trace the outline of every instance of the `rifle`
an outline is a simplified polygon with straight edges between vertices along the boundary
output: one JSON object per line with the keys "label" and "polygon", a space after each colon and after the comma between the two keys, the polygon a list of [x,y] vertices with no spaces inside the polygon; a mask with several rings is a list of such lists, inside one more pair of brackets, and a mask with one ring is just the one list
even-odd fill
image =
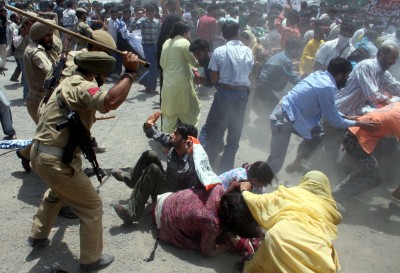
{"label": "rifle", "polygon": [[48,101],[55,88],[58,86],[62,73],[65,67],[66,62],[66,58],[62,56],[60,59],[57,63],[56,67],[53,71],[52,76],[44,81],[45,97],[44,95],[43,102],[45,105]]}
{"label": "rifle", "polygon": [[62,159],[63,163],[69,163],[72,161],[74,152],[78,144],[81,149],[83,155],[91,164],[94,172],[101,185],[102,179],[104,176],[104,172],[101,170],[97,161],[95,153],[91,144],[90,137],[90,133],[84,126],[81,121],[78,113],[74,111],[70,111],[66,115],[66,119],[56,125],[57,132],[67,127],[70,132],[70,137],[67,144],[64,148],[64,151]]}

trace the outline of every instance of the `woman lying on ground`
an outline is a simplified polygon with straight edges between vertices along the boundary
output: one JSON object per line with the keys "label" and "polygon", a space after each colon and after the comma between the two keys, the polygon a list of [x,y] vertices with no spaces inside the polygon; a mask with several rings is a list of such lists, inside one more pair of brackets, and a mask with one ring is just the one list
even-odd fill
{"label": "woman lying on ground", "polygon": [[[239,232],[257,224],[267,231],[264,240],[252,259],[245,263],[243,272],[247,273],[260,272],[276,273],[285,272],[307,273],[311,272],[326,273],[337,272],[340,268],[336,252],[331,241],[337,238],[337,225],[341,220],[341,216],[337,209],[336,203],[332,197],[329,180],[324,174],[318,171],[310,171],[304,175],[299,185],[295,187],[287,188],[280,185],[277,190],[269,194],[258,195],[250,192],[251,187],[249,183],[241,183],[242,194],[234,192],[224,195],[221,200],[220,219],[235,231]],[[244,224],[243,218],[248,219]]]}
{"label": "woman lying on ground", "polygon": [[[242,239],[236,235],[246,238],[250,238],[259,237],[260,233],[255,222],[253,221],[239,232],[231,233],[226,224],[222,222],[218,215],[220,208],[220,201],[225,192],[223,185],[219,184],[210,190],[198,189],[191,189],[183,190],[173,193],[166,193],[157,197],[157,202],[155,208],[155,218],[157,226],[160,230],[159,237],[161,240],[166,241],[180,248],[187,248],[196,250],[200,250],[203,255],[208,256],[214,256],[229,250],[235,250],[241,253],[252,253],[253,243],[256,248],[258,243],[254,240]],[[273,176],[272,172],[269,166],[264,166],[261,173],[265,173],[265,179],[257,178],[264,181],[263,185],[266,186],[271,183]],[[233,214],[237,213],[238,208],[232,206],[231,210],[225,208],[225,213]],[[228,189],[228,191],[235,191],[239,184],[236,180]],[[241,222],[248,223],[248,218],[243,218]],[[254,171],[258,169],[257,164],[254,166]],[[250,171],[250,178],[254,175]]]}

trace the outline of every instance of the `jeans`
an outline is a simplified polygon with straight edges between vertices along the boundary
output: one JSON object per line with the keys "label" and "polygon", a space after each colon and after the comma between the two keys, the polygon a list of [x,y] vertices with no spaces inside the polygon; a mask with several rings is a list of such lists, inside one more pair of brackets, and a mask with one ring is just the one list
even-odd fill
{"label": "jeans", "polygon": [[[204,126],[202,128],[199,137],[201,143],[208,155],[211,164],[215,166],[216,156],[223,150],[223,152],[217,173],[221,173],[233,169],[236,153],[239,147],[239,143],[242,132],[248,98],[248,90],[231,90],[218,87]],[[227,131],[226,145],[224,147],[224,136],[226,129]]]}
{"label": "jeans", "polygon": [[26,98],[28,94],[29,91],[28,82],[27,82],[25,74],[26,72],[24,68],[24,63],[23,58],[16,58],[17,62],[20,66],[21,67],[22,75],[21,83],[23,83],[23,98]]}
{"label": "jeans", "polygon": [[13,135],[16,133],[12,125],[12,116],[9,102],[1,90],[0,91],[0,121],[5,135]]}
{"label": "jeans", "polygon": [[143,48],[146,60],[150,65],[150,66],[146,72],[141,76],[139,80],[139,84],[141,84],[145,86],[147,90],[155,90],[157,86],[158,71],[157,56],[157,48],[156,44],[143,44]]}
{"label": "jeans", "polygon": [[[285,159],[291,136],[291,134],[295,134],[300,136],[293,126],[293,124],[288,118],[282,108],[280,104],[277,105],[271,115],[270,126],[272,135],[270,143],[270,154],[267,161],[275,175],[278,173],[282,167]],[[308,158],[313,150],[315,149],[322,139],[323,133],[322,127],[318,123],[311,131],[311,139],[303,139],[298,148],[297,153],[297,158]]]}
{"label": "jeans", "polygon": [[343,141],[343,145],[347,153],[355,162],[354,169],[349,176],[340,183],[336,188],[334,192],[334,195],[339,201],[343,198],[356,195],[371,189],[380,185],[382,181],[379,171],[379,166],[377,161],[373,153],[369,154],[362,148],[357,138],[354,134],[347,130]]}

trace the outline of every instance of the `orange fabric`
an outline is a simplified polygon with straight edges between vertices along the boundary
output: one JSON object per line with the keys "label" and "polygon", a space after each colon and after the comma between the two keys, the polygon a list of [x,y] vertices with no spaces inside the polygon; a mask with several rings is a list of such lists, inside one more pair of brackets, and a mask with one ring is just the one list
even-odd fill
{"label": "orange fabric", "polygon": [[362,148],[369,154],[371,154],[381,139],[386,136],[397,136],[397,138],[400,138],[400,101],[375,110],[361,117],[361,120],[369,120],[379,122],[381,123],[379,130],[372,131],[368,130],[358,127],[350,127],[349,129],[357,138]]}

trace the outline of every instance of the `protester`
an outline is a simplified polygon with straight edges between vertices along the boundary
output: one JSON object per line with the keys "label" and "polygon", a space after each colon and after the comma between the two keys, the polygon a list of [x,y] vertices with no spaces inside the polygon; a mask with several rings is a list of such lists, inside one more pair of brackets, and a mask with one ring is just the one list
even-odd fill
{"label": "protester", "polygon": [[[254,221],[267,231],[264,239],[253,257],[249,257],[249,261],[245,262],[243,272],[247,273],[264,272],[316,272],[320,273],[337,272],[340,268],[337,253],[332,243],[337,237],[337,226],[341,220],[341,216],[337,209],[336,203],[332,196],[329,180],[324,174],[318,171],[310,171],[304,175],[298,186],[288,188],[281,186],[275,191],[269,194],[260,195],[251,193],[245,183],[242,183],[242,194],[233,193],[223,196],[221,200],[221,210],[220,214],[221,220],[229,224],[238,231],[244,225],[250,226]],[[236,214],[231,214],[224,212],[230,208],[236,209]],[[244,217],[250,212],[250,219],[242,223]]]}
{"label": "protester", "polygon": [[[11,109],[9,101],[7,99],[1,89],[0,90],[0,121],[3,131],[3,133],[7,136],[3,137],[3,140],[10,140],[15,139],[17,138],[15,129],[13,128],[12,117]],[[0,65],[2,61],[0,58]]]}
{"label": "protester", "polygon": [[[199,139],[207,153],[212,165],[216,164],[216,158],[219,153],[224,150],[218,171],[223,172],[233,168],[236,153],[238,149],[243,126],[250,83],[249,77],[254,61],[251,50],[240,42],[238,33],[239,29],[239,24],[231,22],[227,22],[222,27],[222,31],[223,37],[228,41],[225,45],[218,48],[212,54],[209,67],[211,71],[211,80],[216,86],[217,90],[205,124],[201,131]],[[227,130],[227,142],[224,148],[224,138],[225,130]]]}
{"label": "protester", "polygon": [[375,110],[357,119],[362,120],[372,120],[380,124],[379,130],[373,131],[369,131],[365,129],[356,127],[350,127],[345,134],[343,141],[343,146],[347,154],[354,160],[354,166],[352,171],[348,177],[338,185],[334,192],[335,197],[341,205],[345,207],[352,197],[378,186],[383,182],[379,170],[379,165],[374,155],[374,151],[381,139],[388,136],[395,136],[400,139],[400,103],[397,102]]}
{"label": "protester", "polygon": [[167,168],[165,172],[160,160],[153,151],[147,151],[142,154],[135,166],[129,172],[125,172],[119,169],[113,170],[112,174],[117,180],[122,181],[133,191],[129,200],[128,204],[124,205],[116,201],[113,201],[113,207],[117,214],[125,223],[129,224],[140,219],[146,203],[150,196],[154,205],[156,201],[157,195],[170,191],[174,192],[188,188],[205,189],[201,183],[196,173],[192,155],[190,151],[193,144],[188,138],[190,136],[197,137],[197,130],[194,126],[183,124],[177,125],[173,133],[169,134],[158,131],[155,123],[161,115],[159,111],[148,118],[143,128],[146,136],[160,142],[164,147],[169,148],[167,163]]}
{"label": "protester", "polygon": [[270,154],[266,162],[271,166],[274,173],[277,174],[283,165],[292,132],[303,138],[298,148],[295,160],[286,167],[286,172],[290,173],[298,171],[301,172],[306,169],[301,164],[301,160],[308,158],[317,145],[321,140],[323,133],[320,122],[322,116],[334,127],[346,128],[353,126],[359,126],[373,129],[378,125],[370,121],[355,121],[342,116],[339,112],[334,102],[334,96],[337,90],[345,86],[348,76],[352,69],[351,63],[345,59],[339,57],[331,60],[326,71],[318,71],[311,74],[303,80],[298,83],[281,101],[275,108],[270,116],[270,123],[272,134],[270,145]]}
{"label": "protester", "polygon": [[354,24],[348,21],[344,21],[341,25],[340,30],[339,37],[333,40],[327,42],[321,45],[318,50],[315,57],[314,71],[321,70],[325,71],[329,63],[333,58],[338,57],[347,58],[350,53],[354,50],[353,46],[349,42],[350,38],[352,37],[355,31]]}
{"label": "protester", "polygon": [[141,30],[142,38],[142,45],[146,60],[150,65],[149,69],[139,80],[139,84],[142,84],[146,87],[145,92],[152,94],[157,93],[156,91],[158,75],[157,48],[157,36],[159,32],[160,28],[160,21],[154,17],[155,15],[155,9],[153,5],[147,4],[145,7],[146,12],[144,17],[141,18],[135,22],[136,28]]}
{"label": "protester", "polygon": [[[11,23],[8,25],[7,32],[7,56],[14,55],[15,49],[13,45],[13,43],[14,37],[18,36],[19,30],[18,26],[20,22],[20,18],[18,14],[13,13],[10,16]],[[11,76],[10,81],[18,82],[19,75],[21,74],[21,66],[17,58],[15,58],[17,65],[12,75]],[[24,78],[20,81],[23,82]]]}
{"label": "protester", "polygon": [[300,61],[299,71],[302,76],[304,77],[314,72],[314,66],[316,54],[321,44],[325,43],[324,39],[324,35],[323,26],[321,21],[316,21],[314,24],[314,35],[312,39],[308,42],[303,50]]}
{"label": "protester", "polygon": [[[399,94],[400,90],[400,82],[395,79],[387,70],[395,63],[399,55],[399,49],[391,45],[386,46],[382,46],[379,50],[376,58],[362,61],[354,68],[345,87],[338,91],[335,95],[335,103],[341,113],[344,113],[349,116],[358,116],[362,115],[362,109],[366,104],[375,108],[389,103],[389,96],[385,94],[386,92],[393,95]],[[328,159],[335,164],[338,158],[339,149],[345,133],[345,129],[332,128],[328,125],[324,123],[324,130],[326,133],[324,143],[324,148],[328,155]]]}
{"label": "protester", "polygon": [[197,25],[197,37],[206,40],[209,45],[210,45],[213,51],[215,48],[216,43],[222,40],[222,38],[217,36],[217,20],[216,20],[219,9],[219,7],[218,6],[214,4],[210,4],[207,8],[207,14],[203,16],[200,17],[198,22]]}
{"label": "protester", "polygon": [[232,184],[239,184],[242,182],[250,182],[254,193],[265,193],[267,187],[271,182],[274,176],[273,172],[267,163],[261,161],[257,161],[251,164],[245,164],[240,168],[236,168],[226,172],[219,175],[219,177],[225,190],[227,190],[233,186]]}
{"label": "protester", "polygon": [[[286,43],[289,39],[301,40],[300,32],[297,26],[297,24],[299,21],[299,17],[297,11],[293,10],[291,6],[290,5],[286,5],[279,16],[275,19],[274,25],[281,35],[280,47],[282,51],[283,50],[285,49]],[[285,25],[284,27],[282,23],[285,18],[287,19],[286,23],[287,23],[286,27]]]}
{"label": "protester", "polygon": [[268,116],[279,101],[279,99],[275,93],[283,91],[289,82],[294,86],[300,79],[299,75],[295,71],[292,60],[299,57],[300,42],[296,40],[291,39],[286,42],[285,50],[275,54],[269,59],[265,63],[261,71],[255,90],[254,89],[253,107],[258,117]]}
{"label": "protester", "polygon": [[[214,85],[211,81],[211,76],[210,74],[211,72],[209,68],[209,64],[211,55],[210,50],[209,44],[205,40],[201,39],[195,39],[191,44],[189,48],[189,51],[194,55],[203,71],[200,73],[200,78],[198,82],[195,83],[199,84],[199,83],[207,87],[211,87]],[[195,76],[195,80],[197,79]]]}
{"label": "protester", "polygon": [[189,50],[190,45],[189,38],[189,27],[179,22],[174,24],[170,37],[164,44],[161,52],[160,65],[162,67],[163,79],[163,83],[161,95],[161,103],[162,121],[161,130],[167,133],[171,133],[178,123],[182,123],[197,126],[200,113],[200,103],[195,92],[195,87],[192,69],[198,66],[197,60]]}

